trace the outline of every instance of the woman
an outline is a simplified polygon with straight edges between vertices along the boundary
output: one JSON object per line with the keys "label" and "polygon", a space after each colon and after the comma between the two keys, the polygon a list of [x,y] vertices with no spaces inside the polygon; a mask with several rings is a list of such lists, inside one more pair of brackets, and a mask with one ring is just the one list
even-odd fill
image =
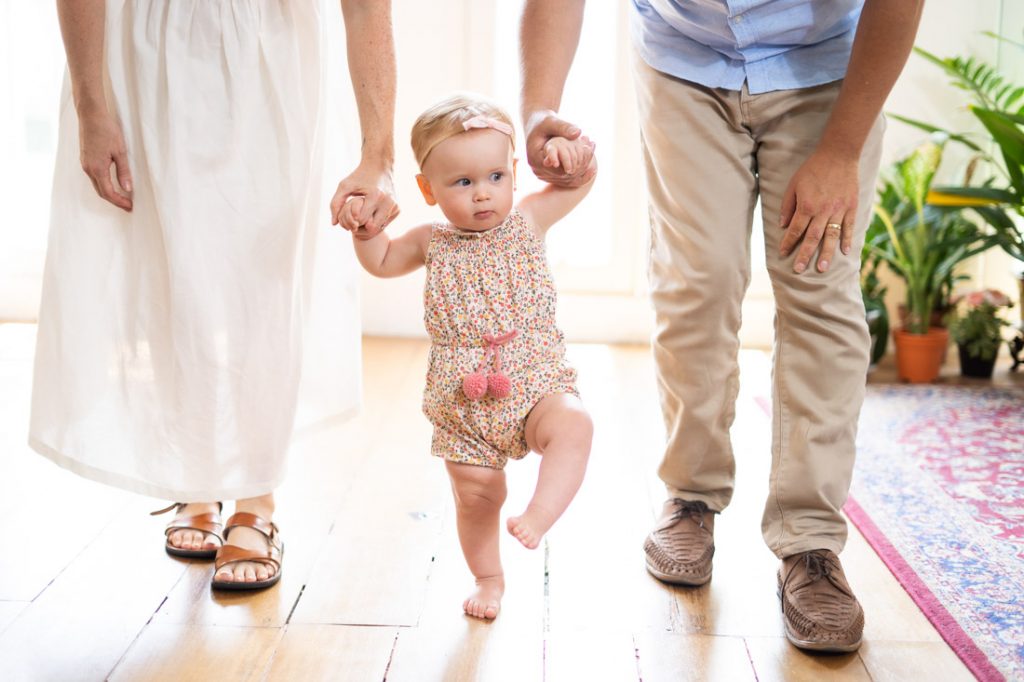
{"label": "woman", "polygon": [[[140,493],[173,500],[177,515],[166,530],[166,551],[181,556],[217,559],[213,587],[232,589],[264,588],[279,580],[283,545],[273,521],[273,491],[281,480],[299,392],[303,329],[308,310],[322,154],[321,11],[319,0],[188,0],[184,1],[58,0],[70,79],[62,104],[61,129],[35,369],[30,441],[35,450],[79,475]],[[361,165],[337,187],[334,215],[350,194],[367,196],[364,215],[368,230],[379,229],[397,214],[391,183],[394,61],[389,2],[342,1],[363,139]],[[235,500],[235,514],[223,525],[220,515],[222,500]]]}

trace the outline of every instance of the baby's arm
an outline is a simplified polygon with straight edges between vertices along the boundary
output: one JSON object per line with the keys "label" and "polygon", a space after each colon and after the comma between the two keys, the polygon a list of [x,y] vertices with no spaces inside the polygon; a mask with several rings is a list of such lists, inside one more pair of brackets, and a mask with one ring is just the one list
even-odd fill
{"label": "baby's arm", "polygon": [[[541,191],[525,196],[517,206],[530,225],[542,236],[555,223],[571,211],[589,192],[596,176],[596,156],[592,156],[590,162],[591,177],[589,181],[579,187],[562,187],[555,185],[549,185]],[[561,166],[568,172],[576,171],[575,165],[581,157],[581,151],[584,146],[593,148],[593,144],[586,137],[582,136],[576,140],[571,141],[561,137],[552,138],[545,146],[545,165],[551,167]]]}
{"label": "baby's arm", "polygon": [[[397,277],[411,272],[425,264],[427,247],[429,245],[431,226],[428,224],[415,227],[395,239],[391,239],[383,230],[370,239],[352,238],[358,260],[367,272],[378,277]],[[353,197],[343,206],[339,215],[342,224],[353,215],[357,214],[361,207],[362,197]]]}

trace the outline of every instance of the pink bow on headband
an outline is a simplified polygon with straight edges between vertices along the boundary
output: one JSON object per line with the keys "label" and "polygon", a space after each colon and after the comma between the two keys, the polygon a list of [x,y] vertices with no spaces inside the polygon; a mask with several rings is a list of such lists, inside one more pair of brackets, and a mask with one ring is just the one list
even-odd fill
{"label": "pink bow on headband", "polygon": [[464,130],[490,128],[502,133],[510,137],[513,137],[513,128],[508,124],[494,118],[481,115],[477,115],[463,122]]}

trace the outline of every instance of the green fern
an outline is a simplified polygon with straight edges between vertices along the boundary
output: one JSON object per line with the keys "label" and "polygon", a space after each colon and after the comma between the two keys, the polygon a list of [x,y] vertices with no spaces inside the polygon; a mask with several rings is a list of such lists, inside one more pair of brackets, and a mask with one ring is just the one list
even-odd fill
{"label": "green fern", "polygon": [[971,93],[979,105],[985,108],[1024,116],[1024,88],[1009,81],[993,67],[984,61],[971,57],[963,58],[959,57],[941,58],[919,47],[914,47],[915,52],[941,68],[953,78],[953,85]]}

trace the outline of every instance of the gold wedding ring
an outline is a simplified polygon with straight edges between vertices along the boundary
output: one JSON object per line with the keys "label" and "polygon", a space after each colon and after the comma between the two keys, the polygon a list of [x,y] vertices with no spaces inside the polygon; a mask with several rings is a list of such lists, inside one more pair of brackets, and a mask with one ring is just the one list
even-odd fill
{"label": "gold wedding ring", "polygon": [[828,223],[825,228],[827,230],[833,230],[840,231],[840,233],[842,229],[842,225],[838,223]]}

